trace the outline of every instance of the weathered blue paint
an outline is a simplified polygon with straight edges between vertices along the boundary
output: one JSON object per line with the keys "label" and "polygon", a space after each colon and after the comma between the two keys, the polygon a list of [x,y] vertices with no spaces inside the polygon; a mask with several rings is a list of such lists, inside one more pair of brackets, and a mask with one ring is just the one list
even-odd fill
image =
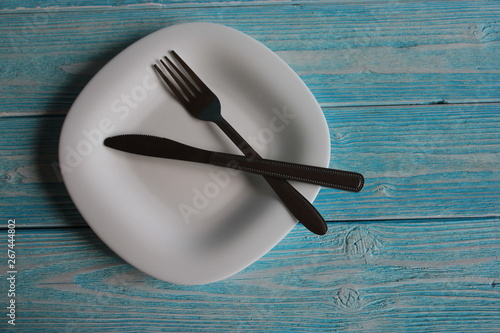
{"label": "weathered blue paint", "polygon": [[[428,332],[500,332],[498,281],[500,277],[500,108],[500,2],[490,1],[246,1],[97,1],[8,1],[0,4],[0,176],[2,235],[7,235],[7,219],[17,219],[16,250],[18,267],[16,328],[7,324],[7,316],[0,311],[0,331],[13,329],[24,332],[110,331],[257,332]],[[302,77],[322,106],[330,129],[332,150],[331,167],[359,171],[366,176],[366,186],[360,194],[323,189],[314,204],[330,222],[330,232],[324,237],[312,235],[299,225],[266,256],[242,272],[226,280],[206,286],[180,286],[158,281],[134,269],[111,252],[91,231],[76,210],[57,174],[57,144],[63,119],[80,90],[102,66],[130,43],[166,25],[190,21],[207,21],[225,24],[251,35],[277,53]],[[7,272],[7,238],[3,236],[0,266]],[[0,302],[5,305],[8,285],[2,274]]]}

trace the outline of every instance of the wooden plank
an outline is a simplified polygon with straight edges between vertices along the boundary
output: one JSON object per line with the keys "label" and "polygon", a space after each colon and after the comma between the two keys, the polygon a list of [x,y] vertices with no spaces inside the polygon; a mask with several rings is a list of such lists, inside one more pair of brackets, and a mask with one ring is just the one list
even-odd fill
{"label": "wooden plank", "polygon": [[[327,3],[342,4],[352,4],[356,5],[362,3],[392,3],[388,1],[374,0],[312,0],[303,0],[298,3],[293,0],[220,0],[216,1],[206,0],[106,0],[104,5],[102,1],[96,0],[49,0],[45,1],[35,0],[22,0],[18,1],[12,0],[4,0],[0,7],[4,12],[17,11],[29,12],[30,11],[45,12],[56,11],[65,8],[77,9],[98,7],[104,9],[115,7],[132,7],[141,8],[139,7],[154,5],[160,8],[173,8],[184,7],[235,6],[246,9],[245,6],[266,5],[291,5],[299,7],[305,4],[313,3],[329,4]],[[430,6],[434,6],[434,0],[422,0],[417,3],[426,3]],[[477,5],[488,2],[485,0],[481,1],[476,1]],[[468,0],[455,0],[454,3],[464,2]],[[407,0],[404,2],[411,2]]]}
{"label": "wooden plank", "polygon": [[[353,223],[335,223],[326,237],[311,235],[304,227],[298,226],[268,254],[245,270],[226,280],[203,286],[174,285],[154,279],[138,271],[117,257],[87,228],[20,230],[16,232],[17,275],[16,294],[17,313],[16,328],[25,331],[120,331],[218,332],[227,331],[291,332],[371,331],[376,332],[463,332],[473,328],[482,332],[498,332],[500,328],[498,281],[500,277],[498,255],[500,248],[499,218],[482,219]],[[0,330],[7,327],[6,321],[1,321]]]}
{"label": "wooden plank", "polygon": [[494,102],[500,101],[499,48],[498,17],[500,9],[496,2],[474,1],[432,1],[424,4],[417,2],[376,2],[285,5],[257,4],[246,6],[244,14],[239,7],[231,5],[171,8],[158,4],[117,7],[75,7],[46,9],[4,10],[0,24],[0,33],[4,41],[0,46],[1,63],[0,80],[0,115],[65,114],[78,93],[101,66],[134,41],[158,29],[172,24],[191,21],[205,21],[224,24],[249,34],[276,52],[296,70],[324,106],[343,106],[403,104]]}
{"label": "wooden plank", "polygon": [[347,108],[327,109],[326,114],[332,140],[332,154],[330,167],[347,170],[357,170],[366,176],[366,185],[361,193],[345,193],[325,188],[314,203],[329,220],[358,219],[420,218],[465,216],[498,216],[500,212],[500,192],[496,189],[500,182],[500,110],[497,104],[485,105],[441,105],[406,107]]}
{"label": "wooden plank", "polygon": [[[59,0],[37,1],[26,0],[16,1],[13,0],[9,1],[7,0],[2,2],[2,9],[5,11],[21,11],[25,12],[32,11],[38,11],[47,12],[56,11],[65,8],[100,8],[105,9],[115,7],[127,7],[142,8],[140,7],[155,5],[160,8],[167,8],[174,9],[180,7],[197,7],[220,6],[235,6],[242,7],[259,5],[294,4],[294,2],[289,0],[220,0],[216,1],[204,0],[117,0],[108,0],[104,3],[98,0],[91,1],[77,0]],[[343,0],[338,2],[355,2],[352,0]],[[305,0],[304,2],[313,2],[316,0]],[[356,0],[359,1],[374,1],[372,0]]]}
{"label": "wooden plank", "polygon": [[[498,279],[500,274],[498,256],[500,247],[499,150],[500,144],[499,3],[491,1],[389,1],[367,0],[315,1],[255,1],[155,0],[85,1],[48,0],[43,2],[6,0],[0,6],[0,134],[0,210],[4,218],[17,218],[16,241],[16,281],[17,327],[0,322],[0,331],[15,330],[27,332],[107,331],[232,332],[351,332],[439,332],[500,332]],[[356,194],[324,189],[314,203],[331,223],[328,235],[319,238],[298,225],[277,247],[249,268],[227,280],[205,286],[181,286],[159,281],[139,272],[112,253],[86,225],[74,207],[54,169],[58,138],[63,118],[77,94],[102,65],[135,40],[161,27],[188,21],[207,21],[225,24],[249,34],[271,48],[298,72],[323,106],[331,132],[332,167],[360,171],[368,179],[364,191]],[[9,290],[5,278],[1,290]],[[7,264],[6,251],[0,258]]]}
{"label": "wooden plank", "polygon": [[[330,189],[322,189],[314,204],[329,221],[423,218],[437,217],[500,216],[500,153],[500,104],[454,105],[439,105],[348,108],[324,108],[330,129],[332,146],[330,167],[361,172],[366,178],[365,188],[359,193],[351,193]],[[25,226],[70,226],[84,223],[74,208],[56,171],[58,139],[63,117],[5,117],[0,122],[0,129],[3,139],[0,143],[0,162],[2,194],[2,209],[11,216],[19,218]]]}

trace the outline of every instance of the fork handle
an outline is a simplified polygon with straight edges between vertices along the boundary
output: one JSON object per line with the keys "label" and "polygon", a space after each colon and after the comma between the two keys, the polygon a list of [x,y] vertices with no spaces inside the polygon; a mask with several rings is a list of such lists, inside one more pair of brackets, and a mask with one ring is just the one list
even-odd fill
{"label": "fork handle", "polygon": [[[269,176],[264,176],[265,179],[293,215],[308,229],[312,232],[319,235],[323,235],[327,232],[328,228],[324,219],[321,215],[311,203],[287,181]],[[214,122],[248,158],[257,159],[263,159],[236,130],[221,116]]]}

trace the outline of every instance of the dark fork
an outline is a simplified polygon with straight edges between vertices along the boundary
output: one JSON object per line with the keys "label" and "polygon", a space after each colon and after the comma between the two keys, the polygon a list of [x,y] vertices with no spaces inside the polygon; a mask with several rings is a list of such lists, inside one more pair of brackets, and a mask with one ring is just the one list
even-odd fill
{"label": "dark fork", "polygon": [[[184,72],[166,56],[160,62],[171,78],[169,78],[166,74],[157,64],[152,65],[173,93],[191,115],[198,119],[215,123],[233,142],[247,157],[254,158],[262,158],[246,141],[223,117],[221,113],[221,104],[217,97],[202,81],[180,57],[175,51],[170,51],[171,55],[182,68]],[[294,216],[305,226],[311,231],[319,235],[324,235],[327,231],[327,226],[325,221],[321,215],[307,199],[291,185],[287,181],[267,176],[264,176],[265,179]]]}

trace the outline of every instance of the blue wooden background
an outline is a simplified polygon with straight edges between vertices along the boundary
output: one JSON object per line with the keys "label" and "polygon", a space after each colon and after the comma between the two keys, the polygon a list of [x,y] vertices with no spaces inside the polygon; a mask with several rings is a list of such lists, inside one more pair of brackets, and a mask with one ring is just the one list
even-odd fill
{"label": "blue wooden background", "polygon": [[[500,59],[500,1],[387,1],[383,0],[295,1],[266,0],[258,1],[158,1],[130,0],[52,1],[4,0],[0,5],[0,132],[1,235],[0,331],[43,332],[177,332],[500,332],[500,323]],[[162,27],[195,20],[225,24],[250,35],[272,49],[296,71],[312,91],[323,108],[331,131],[332,167],[363,172],[367,187],[359,194],[323,189],[314,204],[330,223],[327,236],[315,236],[299,225],[276,247],[255,264],[225,281],[203,286],[181,286],[159,281],[136,270],[111,252],[88,227],[75,208],[57,174],[57,145],[62,122],[74,99],[93,75],[108,61],[132,42]],[[8,325],[7,237],[8,219],[16,219],[16,326]]]}

